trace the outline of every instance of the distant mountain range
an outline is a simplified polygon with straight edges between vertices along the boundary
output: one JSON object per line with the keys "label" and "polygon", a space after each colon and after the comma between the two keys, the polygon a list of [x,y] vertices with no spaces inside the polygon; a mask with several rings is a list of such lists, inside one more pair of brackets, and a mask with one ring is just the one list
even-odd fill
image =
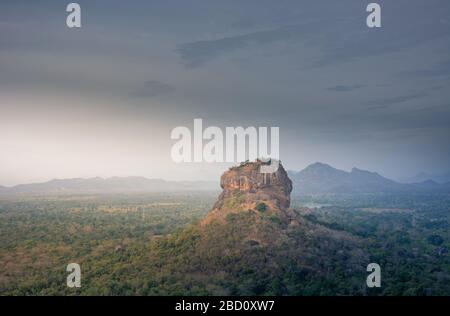
{"label": "distant mountain range", "polygon": [[97,177],[85,179],[81,178],[65,179],[55,179],[47,182],[41,183],[23,184],[11,187],[0,187],[0,194],[60,194],[65,193],[69,194],[94,193],[119,193],[142,192],[157,192],[180,191],[195,191],[216,190],[220,189],[218,183],[205,181],[168,181],[160,179],[150,179],[142,177],[123,177],[101,178]]}
{"label": "distant mountain range", "polygon": [[[432,180],[420,181],[416,183],[401,183],[385,178],[377,173],[354,168],[349,172],[337,169],[329,165],[317,162],[298,172],[289,170],[288,174],[293,183],[293,195],[302,194],[341,193],[349,194],[364,193],[450,193],[450,182],[438,183]],[[124,177],[100,178],[92,178],[56,179],[42,183],[23,184],[11,187],[0,186],[0,195],[21,194],[75,194],[98,193],[164,192],[185,191],[215,191],[220,189],[218,182],[200,181],[168,181],[160,179],[150,179],[142,177]]]}
{"label": "distant mountain range", "polygon": [[450,192],[450,183],[440,184],[430,180],[409,184],[399,183],[384,177],[375,172],[371,172],[355,168],[348,172],[334,168],[329,165],[321,163],[314,163],[299,172],[289,172],[289,176],[293,182],[294,189],[293,194],[340,193],[416,193],[439,192]]}
{"label": "distant mountain range", "polygon": [[420,172],[422,173],[419,173],[413,177],[406,178],[400,179],[400,182],[405,183],[415,183],[422,182],[430,180],[435,182],[437,183],[444,184],[450,182],[450,172],[441,175],[435,174],[429,174],[424,172]]}

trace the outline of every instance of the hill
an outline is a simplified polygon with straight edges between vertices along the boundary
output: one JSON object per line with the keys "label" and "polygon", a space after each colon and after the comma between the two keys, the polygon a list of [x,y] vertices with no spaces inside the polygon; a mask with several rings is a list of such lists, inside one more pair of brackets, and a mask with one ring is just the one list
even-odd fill
{"label": "hill", "polygon": [[413,177],[412,177],[401,179],[401,182],[406,183],[416,183],[428,181],[432,181],[441,184],[445,184],[450,182],[450,172],[448,172],[444,174],[430,174],[423,172],[419,173]]}
{"label": "hill", "polygon": [[447,184],[442,185],[432,181],[427,181],[419,183],[407,184],[399,183],[384,177],[375,172],[367,171],[355,168],[348,172],[334,168],[329,165],[321,163],[314,163],[299,172],[290,172],[290,176],[293,181],[295,194],[310,194],[333,193],[358,194],[359,193],[409,193],[444,192],[450,192],[450,186]]}
{"label": "hill", "polygon": [[[368,259],[361,250],[362,241],[354,235],[330,229],[307,220],[304,214],[308,210],[294,210],[289,208],[292,183],[282,165],[276,173],[265,175],[258,172],[262,162],[254,162],[232,168],[221,176],[221,186],[223,190],[214,206],[207,216],[197,224],[170,236],[158,240],[152,250],[149,264],[161,267],[161,279],[174,280],[163,285],[169,293],[188,294],[239,295],[276,295],[347,294],[354,289],[349,284],[361,285]],[[341,284],[333,284],[341,277],[346,280]],[[155,289],[160,291],[161,283]]]}
{"label": "hill", "polygon": [[85,179],[80,178],[66,179],[56,179],[43,183],[23,184],[11,187],[0,187],[0,194],[80,194],[103,193],[121,193],[144,192],[161,192],[184,191],[195,191],[218,190],[218,186],[216,182],[200,181],[168,181],[160,179],[150,179],[142,177],[121,177],[103,178],[98,177]]}

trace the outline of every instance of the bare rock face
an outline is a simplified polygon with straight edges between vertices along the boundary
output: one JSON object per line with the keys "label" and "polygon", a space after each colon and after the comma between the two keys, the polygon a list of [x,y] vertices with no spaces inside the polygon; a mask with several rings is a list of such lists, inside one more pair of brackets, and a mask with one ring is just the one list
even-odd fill
{"label": "bare rock face", "polygon": [[231,168],[222,175],[220,183],[223,190],[213,209],[218,210],[225,210],[232,209],[236,210],[243,209],[243,210],[254,209],[261,211],[265,211],[265,209],[278,210],[282,211],[287,209],[290,205],[290,194],[292,190],[292,183],[280,162],[278,170],[273,173],[261,173],[260,168],[264,163],[260,161],[243,163],[239,166]]}

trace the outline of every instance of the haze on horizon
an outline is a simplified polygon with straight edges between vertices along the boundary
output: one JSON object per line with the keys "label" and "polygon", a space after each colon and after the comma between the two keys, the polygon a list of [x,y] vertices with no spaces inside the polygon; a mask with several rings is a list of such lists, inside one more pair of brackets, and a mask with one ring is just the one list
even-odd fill
{"label": "haze on horizon", "polygon": [[206,126],[280,126],[280,157],[286,169],[300,170],[317,160],[347,171],[354,167],[377,172],[393,180],[424,172],[440,174],[450,171],[450,17],[450,4],[447,0],[411,1],[376,1],[382,5],[382,29],[370,29],[365,25],[367,1],[272,1],[268,0],[186,1],[78,1],[82,9],[82,28],[67,29],[65,6],[70,2],[50,1],[31,1],[0,2],[0,185],[41,182],[55,178],[135,176],[173,180],[216,180],[230,164],[172,163],[170,131],[177,126],[192,126],[194,118],[202,118]]}

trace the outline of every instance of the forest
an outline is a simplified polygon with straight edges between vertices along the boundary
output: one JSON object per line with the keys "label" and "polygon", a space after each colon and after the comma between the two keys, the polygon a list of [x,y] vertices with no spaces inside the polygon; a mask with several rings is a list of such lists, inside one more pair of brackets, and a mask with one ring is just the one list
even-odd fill
{"label": "forest", "polygon": [[[291,207],[301,219],[299,228],[291,228],[286,234],[290,239],[271,248],[262,248],[255,243],[240,244],[235,237],[252,225],[253,218],[245,214],[227,216],[228,225],[211,227],[203,231],[195,224],[207,214],[217,197],[217,192],[186,192],[116,195],[101,195],[17,196],[0,199],[0,295],[450,295],[450,258],[448,252],[450,245],[450,195],[315,195],[294,197]],[[357,253],[361,262],[377,262],[382,268],[382,288],[366,288],[366,267],[347,259],[337,240],[321,238],[320,232],[325,231],[350,236],[355,248],[347,251]],[[66,287],[66,266],[73,262],[81,265],[81,288]],[[290,260],[292,251],[306,259],[314,258],[327,273],[319,275],[314,274],[314,262],[309,267]],[[281,224],[278,219],[265,214],[265,206],[259,207],[268,234],[273,233]],[[200,242],[202,234],[214,236],[207,244]],[[304,237],[311,231],[316,232],[313,238]],[[294,240],[301,240],[303,244],[295,245]]]}

